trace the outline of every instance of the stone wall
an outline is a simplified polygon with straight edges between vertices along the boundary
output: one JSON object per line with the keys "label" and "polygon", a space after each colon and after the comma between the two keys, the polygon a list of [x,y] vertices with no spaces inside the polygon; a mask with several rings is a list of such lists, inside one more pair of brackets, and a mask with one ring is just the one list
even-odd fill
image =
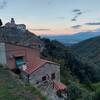
{"label": "stone wall", "polygon": [[[55,73],[55,81],[58,81],[59,82],[60,81],[60,66],[55,64],[50,64],[50,63],[48,63],[46,64],[37,70],[32,73],[29,78],[29,81],[31,84],[37,84],[38,85],[38,84],[42,84],[44,82],[42,81],[42,77],[45,76],[48,78],[48,80],[51,80],[51,74]],[[37,84],[37,83],[39,83]],[[49,77],[49,78],[48,77]]]}
{"label": "stone wall", "polygon": [[5,43],[0,43],[0,64],[6,64],[6,56],[5,47]]}

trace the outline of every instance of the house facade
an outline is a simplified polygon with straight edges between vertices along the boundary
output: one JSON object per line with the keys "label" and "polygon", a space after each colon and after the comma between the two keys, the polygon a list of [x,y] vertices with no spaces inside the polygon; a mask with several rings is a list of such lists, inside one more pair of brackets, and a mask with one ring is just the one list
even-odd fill
{"label": "house facade", "polygon": [[38,59],[40,56],[39,49],[38,48],[34,48],[33,50],[33,48],[29,48],[24,46],[20,46],[9,43],[1,42],[0,45],[0,56],[1,54],[0,59],[1,59],[0,62],[2,64],[6,64],[9,68],[9,69],[13,70],[11,69],[19,68],[21,65],[26,64],[28,65],[26,66],[32,66],[33,62],[34,64],[33,59],[37,60],[35,59]]}

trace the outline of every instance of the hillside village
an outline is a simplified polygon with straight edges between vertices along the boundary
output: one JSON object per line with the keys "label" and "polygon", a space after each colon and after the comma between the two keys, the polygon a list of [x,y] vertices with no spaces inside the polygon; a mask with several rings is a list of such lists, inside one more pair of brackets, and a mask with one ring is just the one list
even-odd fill
{"label": "hillside village", "polygon": [[[56,40],[51,40],[46,38],[42,38],[37,36],[36,35],[25,28],[23,32],[22,24],[20,28],[16,27],[20,24],[16,24],[16,23],[13,17],[9,23],[3,26],[1,24],[0,31],[0,62],[3,66],[3,69],[0,64],[0,77],[1,75],[0,82],[0,99],[3,100],[12,100],[7,98],[17,98],[13,100],[20,100],[19,98],[23,98],[21,100],[34,100],[36,95],[37,100],[99,100],[100,98],[100,66],[99,68],[100,63],[99,56],[100,50],[100,46],[99,44],[100,40],[100,36],[89,39],[72,46],[66,46]],[[17,80],[18,82],[16,83],[16,77],[14,76],[17,76]],[[36,92],[38,88],[40,92]],[[21,85],[19,84],[23,84],[23,86]],[[16,85],[15,84],[18,84],[18,86]],[[42,92],[43,96],[41,94]],[[16,92],[19,91],[21,92]],[[6,98],[8,99],[3,99]]]}
{"label": "hillside village", "polygon": [[[66,91],[66,87],[60,80],[60,65],[57,63],[43,59],[40,56],[40,52],[45,48],[43,42],[36,36],[30,32],[26,29],[26,25],[22,24],[16,24],[14,18],[13,19],[12,17],[11,22],[6,23],[4,27],[3,25],[0,29],[0,64],[5,65],[6,65],[8,69],[13,71],[14,73],[18,74],[22,81],[26,83],[29,83],[40,89],[43,93],[45,95],[51,100],[65,100],[67,96]],[[57,93],[60,93],[61,96],[57,95]],[[12,32],[14,33],[11,33]]]}
{"label": "hillside village", "polygon": [[100,100],[100,12],[99,14],[100,6],[100,0],[0,0],[0,100]]}

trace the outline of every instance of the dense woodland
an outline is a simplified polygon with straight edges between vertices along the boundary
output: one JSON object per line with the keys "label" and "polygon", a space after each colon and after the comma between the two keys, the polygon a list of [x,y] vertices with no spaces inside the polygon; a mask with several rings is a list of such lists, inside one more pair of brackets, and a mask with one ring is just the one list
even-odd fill
{"label": "dense woodland", "polygon": [[[71,100],[100,100],[100,69],[97,64],[96,64],[88,58],[84,56],[82,51],[82,55],[80,49],[78,52],[78,48],[79,48],[85,52],[86,48],[83,49],[80,45],[84,47],[84,44],[84,43],[76,45],[76,46],[71,47],[67,47],[62,44],[59,42],[55,40],[50,41],[49,39],[43,38],[44,39],[40,39],[44,42],[45,46],[45,48],[43,52],[42,53],[42,57],[49,60],[56,61],[54,62],[60,63],[61,67],[61,81],[67,85],[68,89],[68,99]],[[88,52],[86,52],[88,56],[89,49],[88,42],[85,45],[87,48],[88,46]],[[90,47],[90,51],[91,53],[91,49]],[[93,57],[93,52],[92,55]],[[89,41],[91,41],[90,39]],[[96,56],[95,54],[94,56]]]}

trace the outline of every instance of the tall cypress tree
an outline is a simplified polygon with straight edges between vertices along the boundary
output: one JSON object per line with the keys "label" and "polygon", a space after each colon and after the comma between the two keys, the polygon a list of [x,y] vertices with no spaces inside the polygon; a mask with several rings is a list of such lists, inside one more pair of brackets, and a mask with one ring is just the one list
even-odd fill
{"label": "tall cypress tree", "polygon": [[0,21],[0,26],[4,25],[3,24],[1,18]]}

